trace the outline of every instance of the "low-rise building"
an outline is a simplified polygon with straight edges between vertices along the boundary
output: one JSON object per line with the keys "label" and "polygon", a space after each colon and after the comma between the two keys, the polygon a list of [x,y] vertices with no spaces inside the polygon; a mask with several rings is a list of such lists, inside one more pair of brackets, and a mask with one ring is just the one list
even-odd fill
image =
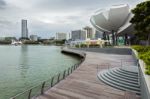
{"label": "low-rise building", "polygon": [[38,39],[38,36],[36,35],[30,35],[30,40],[35,41],[39,40]]}
{"label": "low-rise building", "polygon": [[95,46],[99,47],[103,47],[105,43],[106,43],[110,42],[107,40],[103,40],[99,38],[100,39],[94,40],[87,39],[85,40],[81,40],[71,41],[70,44],[71,47],[74,47],[78,45],[80,47],[82,47],[84,44],[84,47]]}

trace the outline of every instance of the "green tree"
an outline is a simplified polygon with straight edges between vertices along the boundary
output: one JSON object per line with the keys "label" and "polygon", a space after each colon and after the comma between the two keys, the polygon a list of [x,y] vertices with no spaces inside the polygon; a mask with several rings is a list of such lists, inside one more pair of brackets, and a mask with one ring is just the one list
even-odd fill
{"label": "green tree", "polygon": [[134,27],[136,31],[135,32],[137,37],[138,35],[139,39],[146,40],[147,40],[149,46],[150,42],[150,2],[149,0],[144,2],[143,2],[139,4],[137,4],[137,5],[133,10],[132,8],[132,12],[134,15],[130,22],[135,25],[134,26]]}

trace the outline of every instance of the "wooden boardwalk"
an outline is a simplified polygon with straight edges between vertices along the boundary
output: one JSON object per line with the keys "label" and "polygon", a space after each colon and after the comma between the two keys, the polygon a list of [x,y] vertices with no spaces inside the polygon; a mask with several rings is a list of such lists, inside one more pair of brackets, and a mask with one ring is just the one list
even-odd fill
{"label": "wooden boardwalk", "polygon": [[[59,83],[44,93],[44,95],[39,95],[41,96],[36,97],[36,99],[125,99],[125,91],[122,91],[111,87],[107,85],[100,81],[97,77],[97,71],[99,70],[106,69],[109,67],[105,64],[109,63],[112,67],[119,66],[120,66],[120,59],[127,59],[131,60],[133,59],[131,55],[125,55],[107,54],[90,52],[86,52],[87,54],[85,61],[71,74]],[[136,99],[140,99],[139,95],[138,97],[137,95]],[[98,69],[97,70],[97,65],[100,68]]]}

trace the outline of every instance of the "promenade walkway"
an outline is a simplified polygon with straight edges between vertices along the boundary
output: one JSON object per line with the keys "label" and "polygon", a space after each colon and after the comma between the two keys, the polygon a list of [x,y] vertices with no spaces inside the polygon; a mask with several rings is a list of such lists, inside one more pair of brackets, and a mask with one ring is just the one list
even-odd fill
{"label": "promenade walkway", "polygon": [[[84,62],[71,74],[65,79],[50,89],[45,92],[44,95],[39,95],[41,96],[36,97],[36,99],[125,99],[125,91],[122,91],[109,86],[100,81],[97,77],[97,71],[100,70],[104,69],[108,69],[107,63],[108,65],[108,62],[111,66],[112,67],[120,66],[120,60],[123,59],[133,60],[133,57],[130,55],[125,55],[109,54],[90,52],[86,52],[86,58]],[[138,97],[137,95],[136,99],[140,99],[139,95]],[[97,69],[97,65],[98,67],[100,69]],[[133,63],[131,62],[131,64],[135,64]]]}

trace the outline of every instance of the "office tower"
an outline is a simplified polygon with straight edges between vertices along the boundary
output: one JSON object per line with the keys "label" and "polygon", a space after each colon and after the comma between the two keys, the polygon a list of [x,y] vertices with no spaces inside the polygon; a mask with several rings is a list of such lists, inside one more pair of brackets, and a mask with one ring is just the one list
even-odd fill
{"label": "office tower", "polygon": [[75,30],[71,32],[71,39],[74,40],[86,40],[87,38],[87,34],[85,30]]}
{"label": "office tower", "polygon": [[91,38],[90,39],[94,38],[94,29],[88,26],[87,26],[83,28],[86,32],[87,34],[87,38]]}
{"label": "office tower", "polygon": [[22,23],[22,38],[27,39],[28,37],[28,31],[27,24],[27,20],[24,20],[23,18]]}
{"label": "office tower", "polygon": [[67,38],[67,34],[65,33],[56,33],[56,39],[59,40],[66,40]]}
{"label": "office tower", "polygon": [[102,38],[102,35],[103,33],[97,30],[96,30],[95,34],[95,38],[98,39],[98,38]]}

